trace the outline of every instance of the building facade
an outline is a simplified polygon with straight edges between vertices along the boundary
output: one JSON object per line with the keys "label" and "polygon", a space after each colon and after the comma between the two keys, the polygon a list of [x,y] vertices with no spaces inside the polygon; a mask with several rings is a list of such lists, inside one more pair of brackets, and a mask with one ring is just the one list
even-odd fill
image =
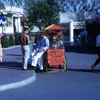
{"label": "building facade", "polygon": [[10,6],[5,6],[5,9],[0,9],[0,16],[4,16],[2,17],[6,18],[6,23],[1,25],[0,26],[0,33],[6,34],[9,35],[16,33],[21,33],[22,31],[21,18],[23,17],[24,13],[24,12],[23,8],[12,7]]}
{"label": "building facade", "polygon": [[[80,16],[76,15],[78,14],[72,13],[65,13],[61,12],[59,13],[60,17],[60,21],[59,24],[64,27],[65,27],[65,30],[62,31],[64,35],[64,41],[67,41],[74,42],[74,36],[75,34],[79,35],[79,34],[82,29],[86,29],[86,20],[93,19],[95,19],[96,15],[97,14],[86,12],[84,14],[80,14]],[[80,17],[84,20],[80,21],[79,22]]]}

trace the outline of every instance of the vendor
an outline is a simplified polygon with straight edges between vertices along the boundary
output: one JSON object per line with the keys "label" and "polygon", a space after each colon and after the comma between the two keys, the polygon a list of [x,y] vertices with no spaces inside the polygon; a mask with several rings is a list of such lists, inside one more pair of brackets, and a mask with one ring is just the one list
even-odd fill
{"label": "vendor", "polygon": [[32,61],[31,65],[34,67],[37,67],[37,60],[38,62],[38,66],[39,64],[38,69],[41,71],[39,72],[43,72],[43,54],[48,50],[49,46],[49,40],[46,36],[46,32],[45,34],[44,32],[40,34],[40,40],[38,40],[38,44],[37,48],[38,52],[34,55],[32,57]]}

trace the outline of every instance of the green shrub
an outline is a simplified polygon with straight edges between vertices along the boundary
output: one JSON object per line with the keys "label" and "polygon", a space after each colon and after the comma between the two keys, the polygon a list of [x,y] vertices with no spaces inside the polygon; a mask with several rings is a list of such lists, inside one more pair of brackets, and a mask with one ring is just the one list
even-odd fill
{"label": "green shrub", "polygon": [[19,40],[19,38],[20,34],[15,34],[15,45],[20,45],[21,44]]}
{"label": "green shrub", "polygon": [[13,35],[10,35],[9,38],[9,45],[11,46],[15,45],[15,41]]}
{"label": "green shrub", "polygon": [[7,36],[4,35],[1,40],[2,47],[4,48],[9,47],[9,38],[8,40]]}

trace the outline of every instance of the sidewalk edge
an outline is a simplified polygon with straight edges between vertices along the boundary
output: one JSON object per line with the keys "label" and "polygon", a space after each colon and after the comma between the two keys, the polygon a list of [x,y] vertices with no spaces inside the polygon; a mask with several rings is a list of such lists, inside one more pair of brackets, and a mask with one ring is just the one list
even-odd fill
{"label": "sidewalk edge", "polygon": [[16,46],[11,46],[6,48],[2,48],[3,50],[7,50],[19,47],[21,47],[21,45],[14,45]]}
{"label": "sidewalk edge", "polygon": [[4,91],[5,90],[17,88],[22,87],[31,83],[35,81],[36,79],[36,75],[34,75],[24,80],[17,82],[7,84],[3,85],[0,86],[0,91]]}

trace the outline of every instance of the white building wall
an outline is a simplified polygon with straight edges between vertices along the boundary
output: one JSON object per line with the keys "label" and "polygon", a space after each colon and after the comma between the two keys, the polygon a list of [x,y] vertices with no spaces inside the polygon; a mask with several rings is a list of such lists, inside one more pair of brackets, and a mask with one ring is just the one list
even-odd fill
{"label": "white building wall", "polygon": [[[14,27],[15,25],[16,30],[16,32],[21,33],[22,31],[21,20],[20,19],[21,17],[24,13],[24,9],[23,8],[19,8],[15,7],[5,6],[6,8],[6,10],[1,11],[5,13],[6,11],[5,17],[9,12],[12,16],[11,17],[11,24],[10,25],[8,24],[9,25],[5,24],[7,25],[3,27],[3,33],[10,35],[8,34],[14,34]],[[16,17],[17,19],[16,18],[15,23],[13,22],[13,18]],[[2,31],[1,28],[0,31]],[[16,24],[14,25],[12,24]]]}
{"label": "white building wall", "polygon": [[[5,6],[6,7],[6,10],[7,12],[12,12],[12,13],[15,13],[19,15],[19,14],[24,14],[24,9],[23,8],[13,7],[12,6]],[[20,13],[18,14],[18,13]]]}
{"label": "white building wall", "polygon": [[[68,28],[65,28],[69,30],[69,40],[70,42],[74,42],[74,29],[83,29],[85,27],[85,23],[83,22],[78,22],[77,19],[77,15],[73,13],[60,13],[60,24],[64,24],[65,22],[66,26],[63,26]],[[67,24],[69,24],[69,28],[68,25]]]}
{"label": "white building wall", "polygon": [[7,27],[5,28],[4,26],[3,31],[3,33],[8,34],[14,34],[14,27]]}
{"label": "white building wall", "polygon": [[74,37],[73,25],[73,21],[71,20],[69,24],[69,34],[70,42],[74,42],[73,36]]}
{"label": "white building wall", "polygon": [[59,15],[60,13],[60,23],[69,23],[71,19],[72,20],[75,21],[78,19],[76,19],[76,15],[73,13],[64,13],[60,12]]}
{"label": "white building wall", "polygon": [[[95,19],[96,18],[96,14],[91,12],[85,12],[84,14],[83,13],[77,14],[76,13],[63,13],[63,12],[58,13],[60,14],[60,22],[59,23],[69,23],[70,22],[70,20],[73,20],[73,22],[78,22],[80,19],[82,22],[85,21],[85,19]],[[84,19],[84,16],[85,16],[85,19]],[[83,15],[85,15],[83,16]],[[83,18],[81,19],[81,18]],[[83,20],[82,20],[83,19]]]}
{"label": "white building wall", "polygon": [[13,17],[11,17],[11,25],[9,26],[5,26],[7,25],[3,26],[3,33],[8,34],[13,34],[14,32],[13,21]]}
{"label": "white building wall", "polygon": [[22,29],[20,17],[19,17],[15,19],[15,27],[16,33],[21,33],[22,31]]}
{"label": "white building wall", "polygon": [[2,27],[0,27],[0,33],[2,33]]}
{"label": "white building wall", "polygon": [[21,33],[22,32],[21,21],[20,16],[18,19],[18,33]]}

